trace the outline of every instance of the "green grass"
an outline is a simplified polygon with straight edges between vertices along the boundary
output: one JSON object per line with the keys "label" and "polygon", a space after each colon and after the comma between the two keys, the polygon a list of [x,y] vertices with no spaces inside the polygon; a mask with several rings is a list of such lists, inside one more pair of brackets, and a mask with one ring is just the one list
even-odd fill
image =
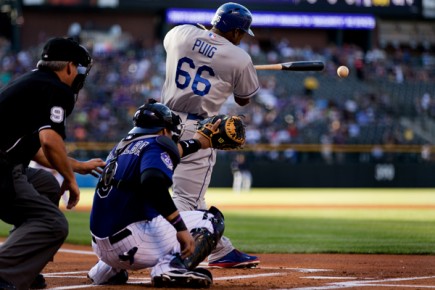
{"label": "green grass", "polygon": [[[227,214],[226,234],[238,247],[250,252],[279,253],[371,253],[407,254],[435,254],[433,247],[435,240],[435,222],[416,221],[403,219],[338,218],[331,218],[331,213],[326,213],[324,217],[309,217],[309,212],[299,215],[295,214],[287,217],[273,217],[257,217],[251,216],[247,217],[235,213]],[[314,215],[319,216],[319,212]]]}
{"label": "green grass", "polygon": [[[435,254],[435,190],[431,189],[255,189],[249,193],[235,194],[228,189],[213,188],[208,192],[207,199],[209,205],[215,205],[223,210],[226,220],[225,235],[230,238],[235,246],[244,251],[255,253],[375,253],[398,254]],[[89,212],[65,211],[70,224],[70,234],[66,242],[81,244],[90,244],[89,223]],[[90,202],[92,193],[83,190],[81,202]],[[0,235],[6,235],[10,226],[0,223]]]}

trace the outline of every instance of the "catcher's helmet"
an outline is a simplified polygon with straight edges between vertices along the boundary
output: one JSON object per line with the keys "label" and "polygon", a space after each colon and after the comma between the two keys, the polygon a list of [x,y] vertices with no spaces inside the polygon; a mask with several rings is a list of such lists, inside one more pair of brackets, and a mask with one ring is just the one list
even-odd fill
{"label": "catcher's helmet", "polygon": [[154,100],[150,98],[149,102],[139,107],[134,116],[133,119],[134,128],[128,134],[151,134],[156,133],[161,130],[165,128],[177,134],[181,134],[181,120],[179,116],[175,114],[166,106],[160,103],[158,103]]}
{"label": "catcher's helmet", "polygon": [[229,2],[220,6],[217,10],[212,20],[211,24],[218,29],[223,32],[227,32],[231,31],[235,29],[240,29],[252,36],[255,36],[250,27],[252,20],[252,15],[250,11],[245,7],[237,3]]}

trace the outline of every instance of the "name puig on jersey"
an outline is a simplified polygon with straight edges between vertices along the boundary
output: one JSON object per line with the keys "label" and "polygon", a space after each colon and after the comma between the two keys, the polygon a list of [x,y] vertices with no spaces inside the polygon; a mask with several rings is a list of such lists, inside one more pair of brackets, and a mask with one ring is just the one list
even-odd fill
{"label": "name puig on jersey", "polygon": [[211,58],[213,57],[217,49],[217,47],[213,46],[210,44],[202,40],[198,39],[196,39],[192,48],[193,51],[196,51],[203,55],[208,57]]}

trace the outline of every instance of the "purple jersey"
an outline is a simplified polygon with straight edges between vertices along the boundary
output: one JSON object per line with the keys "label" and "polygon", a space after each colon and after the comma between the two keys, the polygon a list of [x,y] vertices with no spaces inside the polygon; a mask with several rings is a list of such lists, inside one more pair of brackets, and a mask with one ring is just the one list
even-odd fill
{"label": "purple jersey", "polygon": [[[161,170],[172,181],[173,169],[173,164],[168,151],[157,142],[155,136],[152,137],[135,139],[122,150],[117,157],[117,162],[112,165],[110,161],[115,157],[115,147],[111,152],[107,159],[107,164],[105,170],[109,170],[112,172],[113,180],[121,181],[119,187],[112,185],[105,187],[99,182],[95,192],[91,214],[90,225],[91,231],[95,236],[102,237],[110,236],[128,225],[138,221],[151,220],[160,214],[151,204],[147,196],[153,194],[152,192],[147,192],[145,188],[137,190],[141,187],[141,174],[147,169],[153,168]],[[110,170],[107,166],[111,166]]]}

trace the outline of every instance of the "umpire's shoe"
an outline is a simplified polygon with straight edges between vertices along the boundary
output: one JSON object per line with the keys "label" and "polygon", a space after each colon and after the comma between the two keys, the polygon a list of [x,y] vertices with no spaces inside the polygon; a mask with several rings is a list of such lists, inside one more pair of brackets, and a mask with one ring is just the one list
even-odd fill
{"label": "umpire's shoe", "polygon": [[30,286],[30,289],[43,289],[47,287],[46,281],[43,275],[42,274],[38,274]]}
{"label": "umpire's shoe", "polygon": [[0,279],[0,290],[13,290],[17,288],[12,284],[1,278]]}
{"label": "umpire's shoe", "polygon": [[191,271],[185,270],[176,270],[170,271],[159,276],[152,277],[152,283],[153,287],[160,288],[209,288],[212,284],[212,274],[207,270],[202,268],[198,268]]}

